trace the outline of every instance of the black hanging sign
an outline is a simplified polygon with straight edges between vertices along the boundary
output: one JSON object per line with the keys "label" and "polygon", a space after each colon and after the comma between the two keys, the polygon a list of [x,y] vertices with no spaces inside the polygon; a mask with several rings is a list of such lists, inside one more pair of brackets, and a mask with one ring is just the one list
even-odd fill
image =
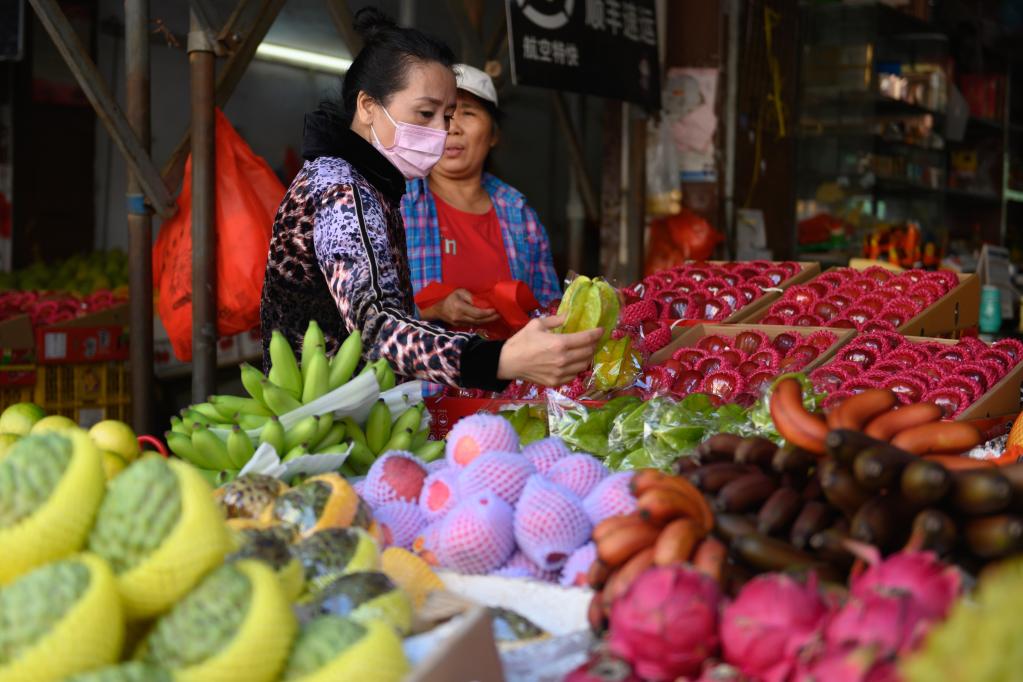
{"label": "black hanging sign", "polygon": [[512,76],[514,83],[582,93],[638,103],[652,110],[660,107],[660,89],[655,0],[506,0],[508,20]]}

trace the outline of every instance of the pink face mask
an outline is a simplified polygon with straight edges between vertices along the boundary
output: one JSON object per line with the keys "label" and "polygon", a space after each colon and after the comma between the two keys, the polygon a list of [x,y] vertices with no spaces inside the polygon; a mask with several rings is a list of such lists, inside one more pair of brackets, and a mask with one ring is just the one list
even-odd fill
{"label": "pink face mask", "polygon": [[421,178],[426,177],[442,156],[447,135],[447,131],[408,123],[394,121],[385,108],[381,107],[388,118],[395,127],[394,143],[389,147],[383,147],[375,131],[371,126],[374,147],[379,151],[408,179]]}

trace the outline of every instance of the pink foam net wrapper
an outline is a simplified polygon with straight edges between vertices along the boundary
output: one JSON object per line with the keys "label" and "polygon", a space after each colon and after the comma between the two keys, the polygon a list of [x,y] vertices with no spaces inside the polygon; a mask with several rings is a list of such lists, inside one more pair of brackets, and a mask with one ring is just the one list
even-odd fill
{"label": "pink foam net wrapper", "polygon": [[588,454],[575,454],[560,460],[551,468],[547,475],[549,480],[568,489],[581,499],[586,497],[609,473],[607,467],[599,460]]}
{"label": "pink foam net wrapper", "polygon": [[559,570],[574,551],[588,540],[592,527],[581,501],[577,496],[563,487],[547,480],[541,476],[533,476],[528,482],[515,511],[515,540],[520,548],[532,561],[545,570]]}
{"label": "pink foam net wrapper", "polygon": [[502,566],[516,549],[513,528],[514,513],[512,507],[495,495],[489,492],[466,497],[445,517],[440,529],[435,552],[440,565],[467,574],[487,574]]}
{"label": "pink foam net wrapper", "polygon": [[467,496],[489,491],[495,494],[509,504],[514,505],[518,500],[527,481],[537,470],[530,460],[520,453],[490,452],[479,457],[463,470],[459,478],[459,488],[462,495]]}
{"label": "pink foam net wrapper", "polygon": [[583,500],[583,507],[592,524],[595,525],[612,516],[628,514],[636,510],[636,500],[629,489],[629,485],[632,478],[632,472],[618,472],[610,475],[603,479]]}
{"label": "pink foam net wrapper", "polygon": [[401,500],[411,502],[418,501],[427,473],[423,462],[410,453],[398,452],[389,452],[377,459],[371,467],[363,483],[363,497],[374,509],[388,503]]}
{"label": "pink foam net wrapper", "polygon": [[399,501],[386,504],[373,511],[373,517],[380,530],[384,546],[394,546],[406,549],[412,549],[412,545],[416,537],[427,524],[426,518],[417,503]]}

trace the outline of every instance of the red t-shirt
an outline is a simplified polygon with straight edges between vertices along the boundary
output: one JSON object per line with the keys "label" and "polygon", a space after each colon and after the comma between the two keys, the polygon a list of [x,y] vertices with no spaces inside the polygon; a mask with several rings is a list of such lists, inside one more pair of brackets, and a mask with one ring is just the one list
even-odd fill
{"label": "red t-shirt", "polygon": [[463,288],[473,293],[481,292],[489,289],[498,282],[512,279],[501,228],[496,212],[493,206],[486,214],[473,214],[458,209],[446,203],[434,193],[434,197],[438,218],[441,243],[443,283],[458,288]]}

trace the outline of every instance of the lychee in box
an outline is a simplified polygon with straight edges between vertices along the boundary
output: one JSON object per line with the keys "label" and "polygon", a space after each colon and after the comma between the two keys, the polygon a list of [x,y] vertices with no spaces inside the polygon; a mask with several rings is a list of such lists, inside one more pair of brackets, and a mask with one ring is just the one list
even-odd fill
{"label": "lychee in box", "polygon": [[648,383],[663,382],[658,391],[681,397],[693,393],[707,393],[716,396],[725,402],[749,405],[755,402],[764,386],[786,372],[808,372],[826,362],[856,335],[854,330],[743,324],[730,325],[702,324],[684,330],[666,347],[651,357],[646,370]]}

